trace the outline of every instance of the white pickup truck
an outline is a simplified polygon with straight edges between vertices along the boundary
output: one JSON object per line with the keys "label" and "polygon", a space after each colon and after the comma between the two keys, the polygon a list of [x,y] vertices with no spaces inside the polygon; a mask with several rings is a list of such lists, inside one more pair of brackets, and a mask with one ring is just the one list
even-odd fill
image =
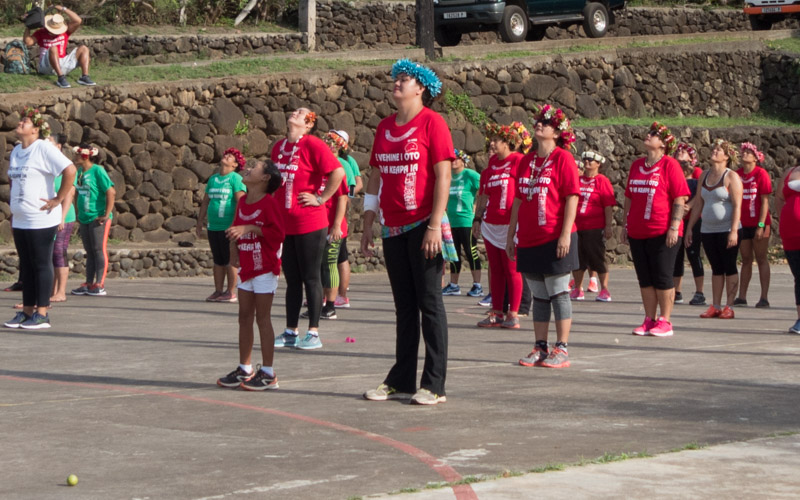
{"label": "white pickup truck", "polygon": [[748,17],[753,30],[770,30],[774,22],[775,23],[791,17],[800,18],[800,1],[796,0],[746,0],[744,8],[744,12]]}

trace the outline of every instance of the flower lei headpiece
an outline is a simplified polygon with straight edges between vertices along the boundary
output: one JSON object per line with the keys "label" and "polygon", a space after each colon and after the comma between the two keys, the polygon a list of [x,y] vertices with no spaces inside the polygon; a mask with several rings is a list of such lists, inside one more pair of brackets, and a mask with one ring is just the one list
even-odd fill
{"label": "flower lei headpiece", "polygon": [[729,166],[734,166],[738,164],[739,158],[739,150],[730,142],[720,138],[717,138],[712,144],[712,149],[720,148],[729,158]]}
{"label": "flower lei headpiece", "polygon": [[230,154],[234,156],[236,161],[238,165],[238,170],[245,168],[246,160],[243,154],[236,148],[231,147],[224,152],[223,156]]}
{"label": "flower lei headpiece", "polygon": [[515,147],[520,146],[521,153],[527,153],[530,149],[533,143],[531,134],[521,122],[516,121],[508,125],[501,125],[494,123],[486,123],[487,141],[491,140],[492,137],[498,137],[502,140],[514,145]]}
{"label": "flower lei headpiece", "polygon": [[746,151],[750,151],[751,153],[755,155],[758,164],[762,164],[764,161],[764,154],[758,150],[757,146],[749,142],[746,142],[741,144],[740,148],[742,153]]}
{"label": "flower lei headpiece", "polygon": [[338,134],[333,131],[328,131],[326,138],[326,142],[334,144],[341,150],[347,151],[349,149],[349,145],[345,139]]}
{"label": "flower lei headpiece", "polygon": [[552,126],[557,131],[556,144],[564,149],[571,149],[571,145],[577,140],[570,122],[565,113],[560,109],[555,108],[548,103],[543,106],[537,107],[534,116],[534,122]]}
{"label": "flower lei headpiece", "polygon": [[34,126],[40,129],[40,136],[43,138],[47,138],[51,133],[50,125],[44,118],[39,109],[27,106],[23,108],[22,118],[29,118]]}
{"label": "flower lei headpiece", "polygon": [[664,144],[665,148],[665,154],[670,155],[674,152],[677,146],[677,140],[671,132],[669,128],[654,121],[650,128],[651,133],[659,137]]}
{"label": "flower lei headpiece", "polygon": [[305,116],[304,120],[306,124],[312,124],[316,122],[317,118],[317,114],[312,111],[309,111]]}
{"label": "flower lei headpiece", "polygon": [[74,146],[73,151],[77,154],[86,159],[99,155],[99,149],[95,147],[86,148],[82,148],[79,146]]}
{"label": "flower lei headpiece", "polygon": [[426,88],[432,97],[438,96],[442,90],[442,83],[434,71],[423,65],[414,62],[405,58],[399,60],[392,66],[391,75],[393,79],[397,78],[399,74],[405,74],[414,78],[421,85]]}
{"label": "flower lei headpiece", "polygon": [[463,162],[465,166],[468,166],[471,160],[468,154],[464,151],[458,149],[454,149],[454,155]]}
{"label": "flower lei headpiece", "polygon": [[690,143],[686,143],[682,142],[677,145],[675,152],[675,157],[681,151],[685,151],[689,154],[690,158],[690,163],[692,167],[696,166],[698,162],[696,148]]}
{"label": "flower lei headpiece", "polygon": [[598,163],[603,164],[606,162],[606,158],[602,155],[598,153],[591,151],[584,151],[581,155],[581,160],[586,160],[597,161]]}

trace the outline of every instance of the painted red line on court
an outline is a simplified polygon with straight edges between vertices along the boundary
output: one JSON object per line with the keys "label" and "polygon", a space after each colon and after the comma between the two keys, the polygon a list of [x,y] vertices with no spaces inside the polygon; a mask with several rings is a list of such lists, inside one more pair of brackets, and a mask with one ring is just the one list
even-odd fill
{"label": "painted red line on court", "polygon": [[[131,388],[121,386],[75,382],[44,380],[4,375],[0,375],[0,379],[24,382],[42,383],[96,389],[103,389],[134,394],[151,395],[204,403],[253,411],[294,419],[358,436],[394,448],[415,458],[429,467],[447,482],[454,482],[462,480],[462,476],[450,466],[444,464],[435,457],[422,450],[411,445],[385,436],[349,426],[275,409],[265,408],[244,404],[181,394]],[[451,487],[457,500],[477,500],[477,495],[469,484],[462,484]]]}

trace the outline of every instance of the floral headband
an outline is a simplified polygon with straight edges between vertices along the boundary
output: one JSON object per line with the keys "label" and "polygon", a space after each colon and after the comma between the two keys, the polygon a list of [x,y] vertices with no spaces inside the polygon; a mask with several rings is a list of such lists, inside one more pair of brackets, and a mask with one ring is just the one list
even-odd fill
{"label": "floral headband", "polygon": [[469,165],[469,164],[471,160],[468,154],[464,151],[458,149],[454,149],[454,154],[456,158],[461,160],[465,165],[465,166]]}
{"label": "floral headband", "polygon": [[534,122],[551,126],[557,131],[556,144],[564,149],[570,149],[572,144],[577,140],[570,122],[565,113],[560,109],[554,107],[549,104],[543,106],[537,107],[534,116]]}
{"label": "floral headband", "polygon": [[22,114],[22,118],[29,118],[34,126],[35,127],[40,129],[40,137],[47,138],[51,133],[50,124],[45,120],[39,109],[26,106],[23,110]]}
{"label": "floral headband", "polygon": [[426,88],[432,97],[436,97],[442,92],[442,83],[434,71],[423,65],[404,58],[399,60],[392,66],[391,75],[394,80],[401,74],[405,74],[414,78],[421,85]]}
{"label": "floral headband", "polygon": [[328,131],[326,138],[326,142],[334,144],[341,150],[347,151],[349,149],[349,145],[346,140],[334,131]]}
{"label": "floral headband", "polygon": [[317,119],[317,114],[312,111],[309,111],[305,116],[304,120],[307,125],[315,123]]}
{"label": "floral headband", "polygon": [[659,137],[665,146],[665,154],[670,155],[674,152],[677,146],[677,140],[671,132],[669,128],[654,121],[650,128],[650,134]]}
{"label": "floral headband", "polygon": [[98,155],[99,151],[97,147],[83,148],[79,146],[75,146],[73,149],[74,152],[82,157],[87,159]]}
{"label": "floral headband", "polygon": [[485,125],[487,133],[487,141],[493,137],[497,137],[507,142],[516,146],[521,146],[521,152],[526,153],[529,151],[532,145],[532,138],[530,133],[524,125],[520,121],[516,121],[508,125],[501,125],[494,123],[488,123]]}
{"label": "floral headband", "polygon": [[238,165],[238,170],[245,168],[246,160],[243,154],[237,149],[232,147],[233,148],[229,148],[224,152],[223,157],[226,155],[233,155]]}
{"label": "floral headband", "polygon": [[696,166],[698,162],[696,149],[691,143],[687,143],[681,142],[676,146],[675,153],[676,156],[680,151],[685,151],[689,154],[690,158],[690,163],[692,167]]}
{"label": "floral headband", "polygon": [[581,156],[581,160],[587,160],[596,161],[601,164],[603,164],[606,162],[606,158],[600,154],[592,151],[584,151]]}
{"label": "floral headband", "polygon": [[749,142],[745,142],[740,145],[742,155],[746,151],[751,152],[756,158],[758,163],[760,164],[764,162],[764,154],[758,150],[757,146]]}
{"label": "floral headband", "polygon": [[735,145],[730,142],[720,138],[717,138],[712,144],[712,149],[720,148],[729,158],[729,166],[733,166],[738,164],[739,158],[739,152]]}

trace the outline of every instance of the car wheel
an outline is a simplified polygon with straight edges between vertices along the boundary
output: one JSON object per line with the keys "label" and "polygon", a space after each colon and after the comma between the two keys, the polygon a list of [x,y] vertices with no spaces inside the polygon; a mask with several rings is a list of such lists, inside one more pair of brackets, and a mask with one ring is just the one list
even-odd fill
{"label": "car wheel", "polygon": [[458,30],[451,27],[447,28],[443,27],[436,27],[434,34],[436,42],[442,47],[449,47],[458,45],[461,41],[462,33]]}
{"label": "car wheel", "polygon": [[520,42],[525,40],[528,32],[528,18],[524,11],[519,6],[511,5],[505,8],[502,21],[499,30],[501,38],[505,42]]}
{"label": "car wheel", "polygon": [[763,17],[755,16],[749,16],[749,20],[751,27],[752,31],[763,31],[770,30],[772,26],[773,22],[771,19]]}
{"label": "car wheel", "polygon": [[606,35],[609,25],[610,18],[606,7],[602,4],[593,2],[584,7],[584,18],[583,25],[585,33],[592,38],[600,38]]}

